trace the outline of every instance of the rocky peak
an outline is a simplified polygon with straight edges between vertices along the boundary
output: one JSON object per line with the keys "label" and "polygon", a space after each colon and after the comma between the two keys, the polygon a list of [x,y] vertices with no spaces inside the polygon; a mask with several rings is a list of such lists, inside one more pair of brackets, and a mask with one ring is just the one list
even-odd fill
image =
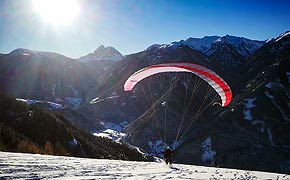
{"label": "rocky peak", "polygon": [[121,60],[124,56],[118,51],[113,47],[111,46],[106,47],[103,45],[102,45],[98,47],[94,52],[89,54],[85,56],[80,57],[79,60],[83,62],[85,62],[97,60],[104,60],[117,61]]}

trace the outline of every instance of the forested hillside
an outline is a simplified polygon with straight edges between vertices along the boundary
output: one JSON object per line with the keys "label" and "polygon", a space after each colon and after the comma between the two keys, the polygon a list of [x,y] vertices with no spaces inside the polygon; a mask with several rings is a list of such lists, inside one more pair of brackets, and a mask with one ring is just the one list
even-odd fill
{"label": "forested hillside", "polygon": [[136,150],[128,146],[113,142],[114,141],[104,138],[96,137],[85,131],[74,126],[59,112],[54,113],[45,111],[45,110],[37,106],[29,106],[22,102],[16,101],[15,98],[0,94],[0,151],[24,152],[57,155],[65,155],[82,157],[114,159],[133,160],[145,160],[145,158]]}

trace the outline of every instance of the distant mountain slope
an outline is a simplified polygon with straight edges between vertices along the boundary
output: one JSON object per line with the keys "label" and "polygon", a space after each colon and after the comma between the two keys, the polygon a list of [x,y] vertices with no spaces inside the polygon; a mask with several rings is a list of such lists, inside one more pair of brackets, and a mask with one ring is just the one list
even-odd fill
{"label": "distant mountain slope", "polygon": [[24,152],[60,155],[66,155],[82,157],[115,159],[132,160],[145,160],[142,155],[135,150],[119,143],[114,142],[105,138],[101,138],[95,137],[88,132],[74,126],[59,113],[50,113],[45,111],[37,106],[31,107],[10,97],[0,94],[0,150],[3,151]]}
{"label": "distant mountain slope", "polygon": [[[53,110],[60,109],[77,124],[82,121],[84,121],[82,127],[99,127],[99,121],[96,121],[95,117],[88,118],[87,116],[73,117],[77,113],[76,110],[89,99],[88,97],[98,86],[99,81],[112,66],[116,62],[105,60],[91,61],[83,63],[77,60],[66,57],[56,53],[35,51],[21,48],[15,50],[8,54],[4,54],[0,56],[0,92],[3,92],[12,95],[29,104],[35,104],[49,110]],[[91,124],[85,122],[87,121],[91,122]]]}
{"label": "distant mountain slope", "polygon": [[82,62],[95,61],[102,60],[117,61],[121,60],[124,56],[118,51],[113,47],[109,46],[110,47],[105,47],[102,45],[98,47],[94,52],[89,54],[85,56],[80,57],[79,60]]}
{"label": "distant mountain slope", "polygon": [[221,66],[223,70],[230,70],[239,68],[241,64],[242,65],[246,61],[244,56],[240,54],[236,48],[234,46],[227,42],[223,41],[218,41],[218,42],[213,43],[211,47],[206,53],[211,62],[213,63]]}
{"label": "distant mountain slope", "polygon": [[83,63],[89,72],[98,80],[103,76],[109,71],[111,70],[111,68],[115,63],[114,61],[106,60],[99,60],[95,61],[88,61]]}
{"label": "distant mountain slope", "polygon": [[88,70],[84,64],[76,60],[54,53],[33,51],[25,49],[16,49],[10,53],[2,56],[0,60],[0,82],[2,85],[0,91],[22,98],[41,100],[47,100],[59,103],[75,109],[82,103],[84,102],[89,88],[96,85],[97,83],[96,77]]}

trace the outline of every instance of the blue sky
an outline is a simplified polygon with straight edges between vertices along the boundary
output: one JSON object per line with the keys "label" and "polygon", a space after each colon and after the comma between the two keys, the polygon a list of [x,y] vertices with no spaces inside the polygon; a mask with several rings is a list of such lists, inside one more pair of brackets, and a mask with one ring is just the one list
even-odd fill
{"label": "blue sky", "polygon": [[33,10],[32,3],[28,0],[0,0],[0,53],[7,53],[17,48],[26,48],[34,50],[57,52],[70,57],[76,58],[94,51],[99,45],[112,46],[119,50],[122,54],[129,54],[141,51],[153,44],[160,43],[168,43],[191,37],[201,37],[211,35],[217,35],[222,36],[228,34],[237,36],[241,36],[252,39],[263,40],[278,36],[281,33],[290,29],[290,1],[286,0],[275,0],[271,1],[267,0],[243,0],[245,1],[234,0],[150,0],[78,0],[81,9],[80,13],[73,23],[67,26],[59,27],[55,27],[43,21]]}

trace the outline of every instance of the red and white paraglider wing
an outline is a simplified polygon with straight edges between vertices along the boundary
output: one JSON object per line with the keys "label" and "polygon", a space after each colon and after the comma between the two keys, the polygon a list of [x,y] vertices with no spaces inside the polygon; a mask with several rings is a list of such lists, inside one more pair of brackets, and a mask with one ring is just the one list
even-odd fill
{"label": "red and white paraglider wing", "polygon": [[194,74],[198,76],[204,80],[218,93],[220,97],[222,102],[222,106],[226,106],[230,103],[232,96],[232,94],[230,88],[224,80],[214,72],[209,69],[199,65],[190,63],[170,63],[166,64],[162,64],[150,66],[142,69],[138,71],[129,77],[125,83],[124,88],[125,91],[131,91],[138,82],[148,77],[159,73],[168,72],[189,72]]}
{"label": "red and white paraglider wing", "polygon": [[155,65],[144,68],[136,72],[128,78],[126,82],[125,81],[124,90],[127,91],[131,91],[138,82],[148,77],[159,73],[170,72],[190,72],[190,71],[183,68],[173,67],[175,66],[170,66],[166,64],[161,64],[159,65]]}

